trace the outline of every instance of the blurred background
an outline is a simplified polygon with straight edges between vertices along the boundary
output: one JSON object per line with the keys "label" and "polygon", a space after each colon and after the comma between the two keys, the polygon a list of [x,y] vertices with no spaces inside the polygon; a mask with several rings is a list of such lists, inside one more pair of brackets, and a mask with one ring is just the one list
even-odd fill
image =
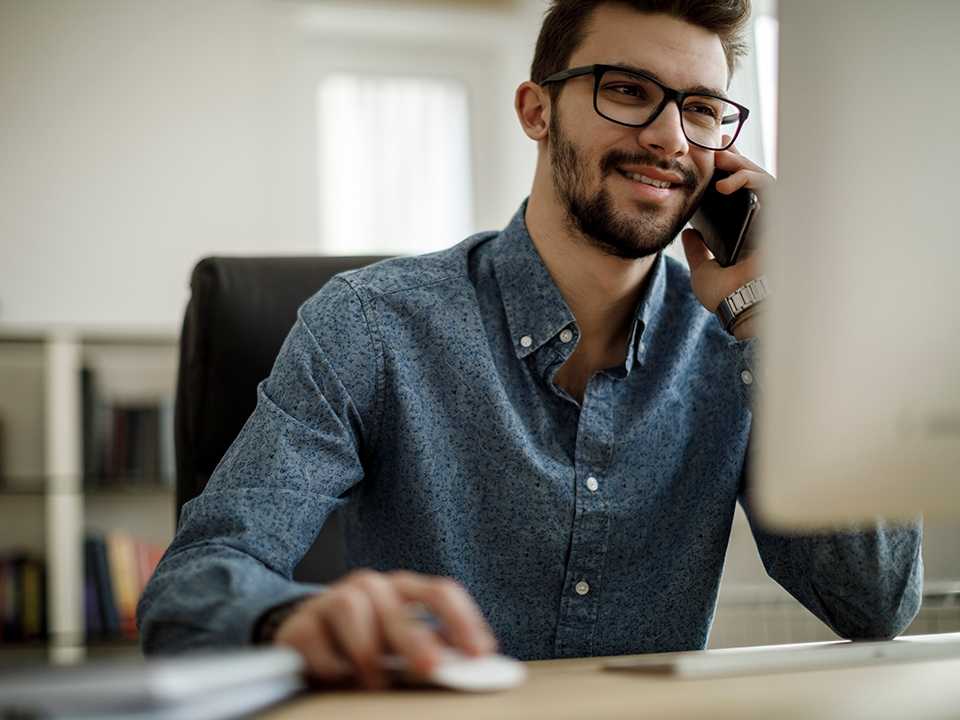
{"label": "blurred background", "polygon": [[[448,247],[475,231],[502,228],[530,189],[536,148],[521,132],[513,113],[513,92],[528,74],[544,0],[372,1],[357,0],[0,0],[0,663],[137,653],[132,607],[174,528],[173,404],[180,332],[192,267],[208,255],[319,255],[412,254]],[[833,638],[832,634],[765,576],[744,519],[738,510],[711,647]],[[773,3],[756,0],[749,56],[735,77],[730,94],[753,110],[738,147],[775,174],[777,25]],[[927,598],[912,632],[960,631],[960,567],[954,558],[960,535],[956,528],[929,528],[926,546]]]}

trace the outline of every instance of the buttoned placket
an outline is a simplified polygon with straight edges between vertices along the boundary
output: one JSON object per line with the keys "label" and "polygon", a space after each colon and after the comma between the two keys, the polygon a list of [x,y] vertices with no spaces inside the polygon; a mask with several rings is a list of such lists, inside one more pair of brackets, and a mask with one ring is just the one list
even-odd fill
{"label": "buttoned placket", "polygon": [[603,590],[602,570],[605,566],[608,541],[609,521],[602,474],[610,467],[614,440],[613,429],[615,382],[605,371],[593,376],[588,383],[579,415],[575,455],[575,509],[570,548],[562,591],[555,648],[556,657],[577,657],[591,655]]}

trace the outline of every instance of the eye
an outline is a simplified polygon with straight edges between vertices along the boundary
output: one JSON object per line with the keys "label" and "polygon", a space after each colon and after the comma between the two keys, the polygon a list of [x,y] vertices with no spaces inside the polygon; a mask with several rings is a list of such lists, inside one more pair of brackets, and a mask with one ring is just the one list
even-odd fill
{"label": "eye", "polygon": [[643,85],[626,83],[606,85],[604,90],[613,92],[630,98],[645,99],[647,96],[647,92]]}
{"label": "eye", "polygon": [[711,119],[719,120],[720,116],[720,112],[718,109],[708,105],[700,103],[685,105],[684,112],[693,112],[697,114],[703,115]]}

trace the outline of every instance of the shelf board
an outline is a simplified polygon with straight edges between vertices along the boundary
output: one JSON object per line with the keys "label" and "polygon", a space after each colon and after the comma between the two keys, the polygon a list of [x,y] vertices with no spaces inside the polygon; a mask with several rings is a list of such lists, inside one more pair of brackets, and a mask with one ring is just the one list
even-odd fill
{"label": "shelf board", "polygon": [[[77,491],[57,494],[91,496],[116,496],[169,495],[175,493],[175,485],[172,481],[150,480],[111,480],[105,483],[89,485],[85,484]],[[43,498],[51,495],[46,486],[47,478],[36,478],[39,483],[39,487],[11,487],[0,479],[0,497],[30,497]]]}
{"label": "shelf board", "polygon": [[171,483],[149,482],[141,482],[126,484],[122,483],[97,486],[84,487],[83,494],[89,497],[106,496],[112,497],[123,496],[139,496],[172,495],[175,491],[175,486]]}
{"label": "shelf board", "polygon": [[137,325],[55,324],[32,324],[0,323],[0,342],[44,342],[52,338],[72,338],[82,343],[129,344],[176,344],[179,340],[180,328],[176,326],[160,325]]}
{"label": "shelf board", "polygon": [[10,487],[0,481],[0,497],[36,497],[40,498],[44,497],[48,494],[45,486],[43,485],[36,487]]}
{"label": "shelf board", "polygon": [[39,640],[4,642],[0,647],[0,669],[5,668],[22,667],[27,664],[47,665],[51,660],[50,655],[54,648],[62,649],[67,648],[82,650],[88,658],[107,657],[117,656],[142,659],[139,640],[127,638],[94,638],[79,641],[69,640],[61,640],[51,637],[46,639]]}

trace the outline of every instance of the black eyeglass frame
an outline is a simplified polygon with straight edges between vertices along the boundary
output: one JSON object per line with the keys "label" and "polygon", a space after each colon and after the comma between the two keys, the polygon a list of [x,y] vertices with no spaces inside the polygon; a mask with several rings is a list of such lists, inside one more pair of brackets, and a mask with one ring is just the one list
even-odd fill
{"label": "black eyeglass frame", "polygon": [[[560,71],[549,76],[539,83],[541,86],[564,81],[571,78],[589,75],[594,75],[593,107],[596,113],[608,121],[624,126],[638,128],[647,127],[655,121],[671,101],[676,103],[679,111],[684,134],[688,141],[700,148],[720,152],[727,150],[735,143],[749,114],[749,109],[725,97],[702,92],[685,92],[676,90],[665,85],[656,79],[644,73],[618,66],[602,64],[594,64]],[[598,98],[601,78],[608,70],[637,76],[658,86],[664,92],[664,98],[648,120],[641,124],[627,123],[607,116],[599,109]],[[735,106],[740,112],[739,124],[729,143],[721,148],[708,147],[690,139],[683,124],[683,101],[689,96],[714,98]],[[721,126],[727,119],[722,117]]]}

